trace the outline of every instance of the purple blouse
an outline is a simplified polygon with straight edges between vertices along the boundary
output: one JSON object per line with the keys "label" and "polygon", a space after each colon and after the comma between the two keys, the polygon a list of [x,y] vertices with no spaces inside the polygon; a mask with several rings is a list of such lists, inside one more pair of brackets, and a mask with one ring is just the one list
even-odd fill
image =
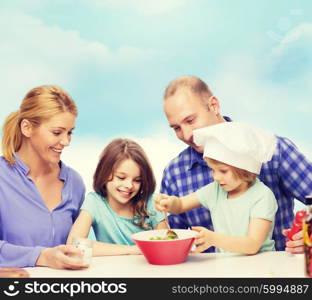
{"label": "purple blouse", "polygon": [[12,165],[8,164],[4,158],[0,156],[0,266],[8,266],[21,267],[34,266],[37,260],[39,255],[44,248],[51,247],[66,243],[67,237],[73,223],[77,217],[85,194],[85,187],[81,177],[77,172],[60,162],[60,173],[59,177],[64,183],[62,191],[62,201],[57,207],[50,211],[44,203],[34,182],[27,176],[29,169],[17,155],[15,155],[16,163]]}

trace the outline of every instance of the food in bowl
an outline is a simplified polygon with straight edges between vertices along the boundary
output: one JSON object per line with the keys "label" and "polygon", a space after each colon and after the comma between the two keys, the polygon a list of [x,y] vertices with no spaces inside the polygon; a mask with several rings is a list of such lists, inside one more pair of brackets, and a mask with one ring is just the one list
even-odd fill
{"label": "food in bowl", "polygon": [[173,239],[169,239],[151,240],[151,238],[160,237],[165,237],[167,233],[167,229],[162,229],[158,230],[152,230],[139,232],[131,236],[133,240],[142,252],[148,263],[156,265],[167,265],[183,263],[186,259],[190,251],[196,236],[198,232],[192,230],[184,229],[174,229],[174,231],[177,235],[177,238]]}
{"label": "food in bowl", "polygon": [[174,231],[170,229],[169,229],[166,234],[166,236],[162,237],[161,236],[151,237],[150,240],[169,240],[178,239],[178,236],[175,231]]}

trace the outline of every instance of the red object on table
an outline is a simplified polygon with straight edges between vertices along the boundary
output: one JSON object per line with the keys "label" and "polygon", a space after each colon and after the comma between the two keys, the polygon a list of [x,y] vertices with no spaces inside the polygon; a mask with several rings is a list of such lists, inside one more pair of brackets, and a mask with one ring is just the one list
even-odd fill
{"label": "red object on table", "polygon": [[305,210],[298,210],[296,214],[291,229],[288,234],[287,239],[287,241],[292,240],[293,235],[302,230],[302,224],[303,220],[306,215],[307,214]]}
{"label": "red object on table", "polygon": [[132,235],[132,238],[136,244],[142,252],[148,263],[155,265],[169,265],[183,263],[186,259],[190,251],[196,236],[198,234],[196,231],[185,229],[173,229],[176,234],[177,234],[178,238],[169,240],[150,240],[150,237],[165,236],[167,229],[159,229],[157,230],[142,231]]}

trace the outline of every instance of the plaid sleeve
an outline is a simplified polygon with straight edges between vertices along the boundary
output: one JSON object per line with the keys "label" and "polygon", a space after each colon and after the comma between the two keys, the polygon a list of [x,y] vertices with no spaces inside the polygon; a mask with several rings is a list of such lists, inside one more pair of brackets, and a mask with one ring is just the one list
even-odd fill
{"label": "plaid sleeve", "polygon": [[291,195],[297,199],[305,203],[305,196],[312,194],[312,164],[303,154],[299,152],[296,146],[289,140],[285,138],[279,138],[279,146],[280,162],[278,170],[281,183],[286,193]]}

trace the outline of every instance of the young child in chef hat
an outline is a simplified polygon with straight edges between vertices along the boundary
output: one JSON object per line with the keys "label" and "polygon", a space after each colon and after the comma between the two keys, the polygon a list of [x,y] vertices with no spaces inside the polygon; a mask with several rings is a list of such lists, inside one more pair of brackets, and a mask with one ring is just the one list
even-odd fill
{"label": "young child in chef hat", "polygon": [[181,198],[162,194],[155,196],[156,208],[161,211],[177,214],[193,209],[202,205],[210,210],[214,231],[209,230],[203,227],[192,227],[192,229],[199,232],[195,240],[196,248],[195,253],[201,252],[212,246],[216,247],[218,252],[230,252],[244,254],[254,254],[258,252],[275,250],[272,235],[274,224],[274,217],[277,210],[277,203],[273,192],[257,178],[263,163],[271,160],[276,146],[276,138],[272,133],[243,123],[233,122],[226,122],[199,129],[193,131],[194,142],[203,148],[203,157],[212,171],[214,181],[193,193]]}

